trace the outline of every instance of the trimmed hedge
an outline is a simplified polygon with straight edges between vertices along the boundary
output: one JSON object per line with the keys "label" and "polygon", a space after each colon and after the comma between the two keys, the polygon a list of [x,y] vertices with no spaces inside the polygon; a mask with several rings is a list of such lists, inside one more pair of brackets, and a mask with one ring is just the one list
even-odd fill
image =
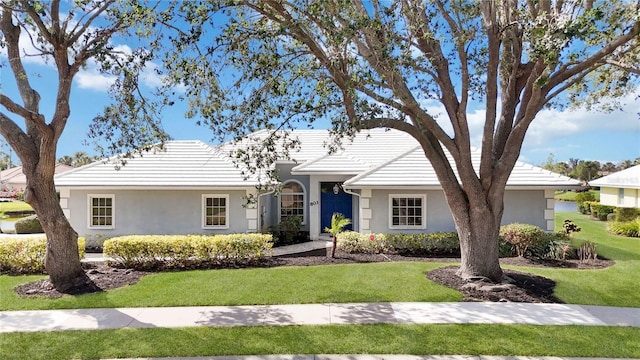
{"label": "trimmed hedge", "polygon": [[608,214],[612,214],[616,208],[615,206],[604,205],[598,202],[590,202],[590,212],[593,217],[598,219],[601,221],[605,221],[607,220],[607,216]]}
{"label": "trimmed hedge", "polygon": [[[0,272],[5,273],[34,274],[45,273],[44,261],[46,250],[46,237],[31,237],[27,238],[17,237],[15,238],[6,238],[0,240]],[[85,254],[85,238],[78,237],[79,258],[82,259]]]}
{"label": "trimmed hedge", "polygon": [[172,268],[195,268],[247,263],[262,259],[271,254],[272,242],[272,235],[251,233],[249,234],[210,235],[136,235],[117,237],[105,240],[103,250],[104,255],[113,259],[110,264],[123,266],[128,268],[143,269]]}
{"label": "trimmed hedge", "polygon": [[460,246],[458,234],[454,232],[436,232],[432,233],[404,234],[401,233],[387,234],[387,241],[390,247],[394,249],[397,253],[405,255],[459,255],[460,251]]}
{"label": "trimmed hedge", "polygon": [[590,192],[586,191],[588,192],[581,192],[577,194],[576,193],[575,199],[574,199],[577,205],[578,209],[578,211],[584,214],[588,214],[590,210],[588,204],[584,204],[587,202],[595,202],[596,199],[594,194]]}
{"label": "trimmed hedge", "polygon": [[387,239],[385,234],[367,234],[351,231],[345,231],[337,235],[337,248],[349,253],[385,253],[391,250],[387,243]]}
{"label": "trimmed hedge", "polygon": [[408,234],[404,233],[380,234],[363,234],[355,232],[343,232],[338,235],[338,248],[349,253],[385,253],[389,252],[407,255],[430,255],[434,256],[443,255],[459,255],[460,249],[457,233],[453,232],[417,233]]}
{"label": "trimmed hedge", "polygon": [[44,231],[39,220],[38,221],[37,215],[32,215],[21,219],[15,222],[15,230],[16,234],[28,234],[43,233]]}
{"label": "trimmed hedge", "polygon": [[[460,248],[458,234],[453,232],[417,233],[365,234],[349,231],[337,234],[338,248],[349,253],[390,253],[406,255],[431,256],[460,256]],[[528,245],[522,249],[522,244],[517,242],[511,243],[507,241],[501,236],[499,240],[499,257],[512,257],[518,255],[517,247],[524,257],[531,258],[547,258],[561,260],[572,258],[576,258],[575,248],[571,246],[569,236],[563,233],[550,234],[535,226],[523,224],[512,224],[501,227],[501,234],[508,233],[508,238],[516,236],[520,239],[530,236]]]}
{"label": "trimmed hedge", "polygon": [[594,204],[601,204],[597,201],[585,201],[581,203],[578,203],[578,210],[583,214],[587,215],[591,214],[591,205]]}

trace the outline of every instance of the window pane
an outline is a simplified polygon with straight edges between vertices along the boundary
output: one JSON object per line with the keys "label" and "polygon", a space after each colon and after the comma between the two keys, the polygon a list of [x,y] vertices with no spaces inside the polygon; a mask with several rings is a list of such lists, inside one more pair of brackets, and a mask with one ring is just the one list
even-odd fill
{"label": "window pane", "polygon": [[293,182],[289,182],[284,185],[280,198],[280,219],[281,221],[287,217],[296,216],[304,218],[305,198],[304,189],[300,184]]}
{"label": "window pane", "polygon": [[226,226],[226,204],[227,202],[225,197],[206,197],[204,203],[205,203],[204,214],[204,222],[205,226],[209,226],[213,227],[218,226]]}
{"label": "window pane", "polygon": [[418,226],[422,226],[423,204],[422,198],[414,197],[409,197],[403,198],[401,197],[391,198],[391,226],[407,226],[411,227]]}
{"label": "window pane", "polygon": [[113,216],[114,212],[113,205],[113,197],[90,197],[90,207],[89,211],[90,217],[90,222],[91,226],[97,227],[104,226],[111,227],[113,224]]}

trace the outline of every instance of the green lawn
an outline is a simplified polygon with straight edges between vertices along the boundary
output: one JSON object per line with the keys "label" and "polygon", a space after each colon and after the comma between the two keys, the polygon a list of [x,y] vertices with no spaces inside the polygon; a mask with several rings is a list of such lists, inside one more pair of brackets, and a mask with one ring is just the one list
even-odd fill
{"label": "green lawn", "polygon": [[[462,298],[456,291],[439,285],[426,279],[424,274],[430,270],[448,264],[425,262],[398,262],[394,263],[381,263],[223,270],[208,270],[156,273],[143,278],[138,284],[102,293],[78,296],[68,296],[58,299],[33,298],[25,299],[18,297],[12,289],[17,285],[42,278],[42,276],[0,276],[0,310],[120,307],[271,304],[423,301],[427,302],[458,301]],[[640,298],[637,287],[640,282],[640,240],[609,234],[605,228],[605,223],[589,220],[587,216],[576,213],[558,213],[555,218],[558,228],[565,218],[571,219],[584,229],[575,235],[576,243],[587,240],[598,243],[597,253],[617,261],[614,266],[601,270],[582,270],[539,268],[516,268],[541,275],[557,280],[556,296],[566,303],[640,307]],[[183,297],[175,294],[188,294]]]}
{"label": "green lawn", "polygon": [[0,338],[0,356],[3,360],[16,359],[44,359],[148,357],[279,354],[409,354],[498,355],[640,358],[640,328],[580,326],[453,325],[379,325],[287,326],[281,327],[189,328],[167,329],[134,329],[3,334]]}
{"label": "green lawn", "polygon": [[233,305],[270,304],[323,303],[411,301],[458,301],[462,298],[458,292],[427,280],[424,274],[430,270],[445,265],[441,263],[419,262],[399,262],[297,267],[285,267],[229,270],[205,270],[157,273],[144,277],[135,285],[101,293],[52,299],[37,298],[21,299],[12,290],[16,285],[42,278],[42,276],[0,276],[0,310],[83,308],[162,306]]}
{"label": "green lawn", "polygon": [[[575,201],[575,198],[578,193],[574,191],[556,191],[554,198],[557,200],[570,201]],[[589,192],[593,193],[597,201],[599,201],[600,197],[600,191],[598,190],[589,190]]]}
{"label": "green lawn", "polygon": [[566,219],[570,219],[581,227],[582,231],[574,234],[574,243],[579,244],[585,241],[590,241],[597,244],[596,252],[605,257],[617,261],[614,266],[600,270],[543,269],[537,268],[520,268],[520,269],[551,278],[557,282],[555,295],[566,303],[636,307],[640,307],[640,292],[639,288],[640,280],[640,239],[614,235],[607,232],[605,222],[590,220],[589,216],[571,212],[572,213],[557,213],[555,219],[557,230],[561,229],[562,222]]}
{"label": "green lawn", "polygon": [[31,211],[33,210],[31,206],[25,202],[21,201],[14,201],[10,202],[0,202],[0,213],[9,212],[14,212]]}

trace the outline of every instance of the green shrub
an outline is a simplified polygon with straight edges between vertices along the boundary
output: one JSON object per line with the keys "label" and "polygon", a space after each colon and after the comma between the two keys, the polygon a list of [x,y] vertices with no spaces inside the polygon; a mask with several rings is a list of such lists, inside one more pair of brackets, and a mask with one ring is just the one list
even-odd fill
{"label": "green shrub", "polygon": [[[46,250],[46,237],[14,237],[12,238],[4,238],[0,240],[0,272],[26,274],[43,273],[45,270],[44,265],[44,261]],[[78,238],[79,258],[82,259],[85,254],[85,238]]]}
{"label": "green shrub", "polygon": [[525,257],[532,258],[547,259],[562,260],[574,258],[576,257],[575,253],[576,249],[571,245],[570,236],[563,232],[556,233],[546,233],[542,236],[529,247],[526,252]]}
{"label": "green shrub", "polygon": [[608,223],[607,227],[609,231],[615,234],[628,237],[640,237],[640,218],[633,221],[621,222],[616,221]]}
{"label": "green shrub", "polygon": [[272,244],[272,236],[268,234],[261,234],[251,233],[249,234],[210,235],[136,235],[117,237],[106,240],[103,245],[104,255],[113,259],[111,263],[129,268],[143,269],[168,268],[183,268],[206,267],[247,263],[258,260],[270,255]]}
{"label": "green shrub", "polygon": [[444,255],[459,255],[460,249],[457,233],[453,232],[417,233],[367,234],[362,234],[355,232],[344,232],[338,235],[338,249],[351,253],[384,253],[388,252],[406,255],[429,255],[433,256]]}
{"label": "green shrub", "polygon": [[390,249],[387,244],[387,239],[385,234],[366,234],[350,231],[341,232],[337,237],[337,248],[349,253],[384,253],[389,251]]}
{"label": "green shrub", "polygon": [[601,221],[606,221],[607,219],[607,215],[613,213],[616,207],[612,206],[600,204],[599,202],[589,202],[590,206],[590,212],[593,217],[598,219]]}
{"label": "green shrub", "polygon": [[540,228],[534,225],[514,223],[500,227],[500,236],[507,242],[515,246],[517,256],[524,256],[529,246],[533,245],[545,236],[545,232]]}
{"label": "green shrub", "polygon": [[516,250],[514,245],[507,242],[501,237],[499,239],[499,257],[502,258],[509,257],[513,257],[517,255]]}
{"label": "green shrub", "polygon": [[40,223],[36,215],[32,215],[21,219],[15,222],[15,228],[16,234],[27,234],[42,233],[44,232]]}
{"label": "green shrub", "polygon": [[586,214],[591,214],[591,205],[594,204],[599,204],[599,202],[595,201],[585,201],[583,202],[578,204],[578,208],[581,213]]}
{"label": "green shrub", "polygon": [[576,194],[575,199],[578,209],[578,211],[584,214],[588,214],[589,210],[590,211],[588,206],[585,206],[584,202],[588,202],[595,201],[596,199],[594,194],[590,192],[581,192]]}
{"label": "green shrub", "polygon": [[626,222],[635,220],[639,215],[640,217],[640,209],[634,208],[627,208],[617,207],[614,212],[615,214],[615,221],[622,222]]}
{"label": "green shrub", "polygon": [[458,235],[454,232],[435,232],[433,233],[426,233],[404,234],[400,233],[386,234],[388,247],[392,249],[396,252],[403,255],[429,255],[433,256],[448,255],[458,255],[460,252],[460,247]]}

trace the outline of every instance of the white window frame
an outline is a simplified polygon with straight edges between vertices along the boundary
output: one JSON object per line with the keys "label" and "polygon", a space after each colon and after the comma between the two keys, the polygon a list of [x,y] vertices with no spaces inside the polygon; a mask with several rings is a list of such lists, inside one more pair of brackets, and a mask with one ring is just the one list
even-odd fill
{"label": "white window frame", "polygon": [[[295,183],[299,185],[302,189],[302,193],[287,193],[287,195],[302,195],[302,209],[303,213],[301,226],[306,224],[307,213],[308,211],[306,204],[307,200],[307,193],[306,188],[303,183],[299,181],[294,179],[290,179],[283,182],[283,188],[289,183]],[[278,223],[282,222],[282,192],[279,193],[278,200]]]}
{"label": "white window frame", "polygon": [[[229,213],[230,209],[229,196],[228,194],[202,194],[201,209],[201,221],[202,229],[229,229]],[[209,198],[220,198],[225,199],[225,225],[206,225],[206,200]]]}
{"label": "white window frame", "polygon": [[[388,219],[389,229],[407,229],[405,230],[414,229],[423,230],[427,228],[427,221],[426,217],[427,207],[427,203],[426,194],[389,194],[388,209]],[[422,204],[421,209],[421,225],[393,225],[393,198],[402,198],[409,199],[407,198],[421,199]]]}
{"label": "white window frame", "polygon": [[[115,194],[87,194],[87,229],[115,229],[116,218],[115,216],[116,210],[115,198]],[[100,198],[111,199],[111,225],[93,225],[93,208],[92,199]]]}

